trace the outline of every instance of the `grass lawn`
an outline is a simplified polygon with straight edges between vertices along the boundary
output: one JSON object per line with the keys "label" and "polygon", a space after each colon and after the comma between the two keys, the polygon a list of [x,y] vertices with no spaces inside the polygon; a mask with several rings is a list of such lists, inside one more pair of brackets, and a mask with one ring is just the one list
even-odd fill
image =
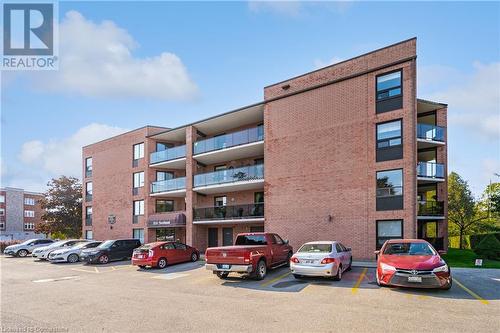
{"label": "grass lawn", "polygon": [[[463,249],[463,250],[458,249],[448,248],[448,251],[446,255],[442,255],[443,259],[452,267],[465,267],[472,268],[476,267],[475,264],[475,259],[480,257],[475,254],[472,250]],[[482,268],[496,268],[500,269],[500,261],[484,259]]]}

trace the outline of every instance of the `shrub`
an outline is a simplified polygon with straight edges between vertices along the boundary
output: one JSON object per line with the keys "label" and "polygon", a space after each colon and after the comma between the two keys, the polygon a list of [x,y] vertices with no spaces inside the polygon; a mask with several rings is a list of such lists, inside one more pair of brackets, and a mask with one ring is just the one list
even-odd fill
{"label": "shrub", "polygon": [[500,260],[500,242],[493,233],[488,235],[486,235],[474,250],[477,255],[485,257],[489,259]]}
{"label": "shrub", "polygon": [[21,241],[15,240],[8,240],[4,241],[0,241],[0,250],[3,254],[3,252],[7,246],[13,245],[21,243]]}
{"label": "shrub", "polygon": [[500,233],[486,233],[488,234],[483,234],[471,235],[470,238],[470,245],[472,249],[475,249],[484,238],[489,235],[494,235],[500,242]]}

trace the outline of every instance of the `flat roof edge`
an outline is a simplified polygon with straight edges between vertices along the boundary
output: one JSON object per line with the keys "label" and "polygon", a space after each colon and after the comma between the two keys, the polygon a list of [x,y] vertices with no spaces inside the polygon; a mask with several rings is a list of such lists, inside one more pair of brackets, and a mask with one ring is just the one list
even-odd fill
{"label": "flat roof edge", "polygon": [[448,105],[449,104],[438,102],[432,101],[424,99],[418,98],[417,97],[417,102],[429,103],[432,104],[440,106],[447,107]]}

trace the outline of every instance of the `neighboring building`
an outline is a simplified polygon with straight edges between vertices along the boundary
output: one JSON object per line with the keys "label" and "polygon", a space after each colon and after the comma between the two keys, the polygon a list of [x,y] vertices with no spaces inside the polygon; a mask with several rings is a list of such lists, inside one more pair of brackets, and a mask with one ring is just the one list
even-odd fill
{"label": "neighboring building", "polygon": [[34,238],[45,238],[45,234],[34,234],[35,226],[42,221],[43,210],[40,205],[39,200],[44,197],[42,193],[30,192],[15,188],[6,187],[0,189],[0,240],[24,240]]}
{"label": "neighboring building", "polygon": [[146,127],[82,148],[87,201],[84,206],[83,232],[89,238],[101,239],[134,236],[148,241],[178,239],[204,250],[207,246],[231,245],[237,233],[264,230],[278,233],[296,248],[306,241],[319,240],[337,240],[351,247],[356,258],[374,258],[373,252],[388,238],[426,238],[439,249],[447,249],[447,186],[446,105],[416,98],[416,39],[411,39],[264,88],[265,101],[174,129]]}

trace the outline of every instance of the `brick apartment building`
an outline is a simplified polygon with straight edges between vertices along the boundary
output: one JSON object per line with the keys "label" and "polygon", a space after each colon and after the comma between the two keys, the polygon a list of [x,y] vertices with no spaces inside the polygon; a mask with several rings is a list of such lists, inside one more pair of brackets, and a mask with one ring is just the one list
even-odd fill
{"label": "brick apartment building", "polygon": [[103,239],[121,237],[135,237],[146,241],[178,239],[200,248],[232,244],[237,233],[264,230],[278,233],[296,248],[306,241],[335,239],[351,247],[356,258],[373,258],[373,251],[389,238],[425,238],[439,249],[445,249],[447,242],[447,186],[446,105],[416,98],[416,39],[413,38],[264,88],[264,101],[174,129],[148,126],[84,147],[83,152],[84,191],[83,232],[86,238]]}
{"label": "brick apartment building", "polygon": [[44,196],[40,193],[25,191],[22,189],[7,187],[5,188],[0,188],[0,240],[24,240],[34,238],[45,238],[44,234],[35,234],[34,231],[36,225],[42,221],[41,218],[44,212],[40,205],[39,200]]}

